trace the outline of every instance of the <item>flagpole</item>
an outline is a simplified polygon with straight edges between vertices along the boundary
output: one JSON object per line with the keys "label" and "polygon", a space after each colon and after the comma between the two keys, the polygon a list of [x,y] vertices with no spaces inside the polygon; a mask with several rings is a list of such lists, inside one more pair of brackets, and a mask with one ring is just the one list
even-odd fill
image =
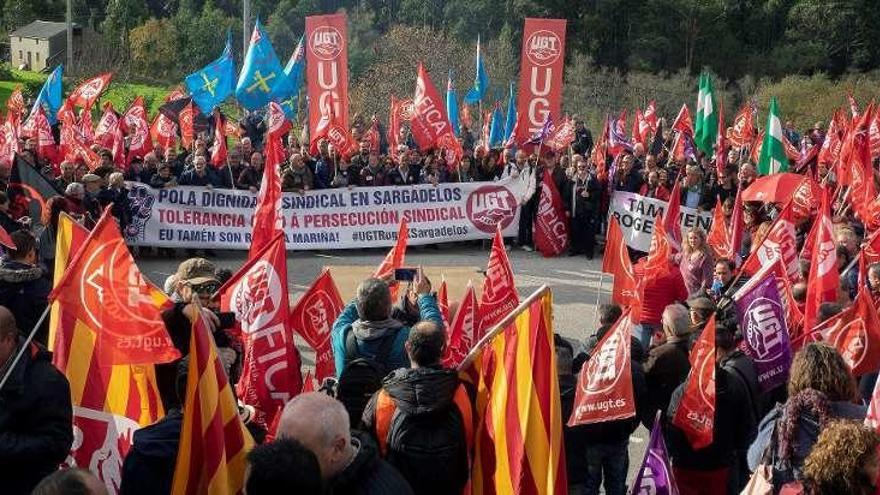
{"label": "flagpole", "polygon": [[8,380],[20,359],[26,351],[33,339],[38,328],[40,328],[46,317],[49,313],[52,304],[48,304],[46,308],[33,328],[14,359],[0,382],[0,391]]}
{"label": "flagpole", "polygon": [[462,371],[468,367],[475,358],[478,352],[492,339],[500,333],[524,311],[534,302],[551,291],[547,285],[542,285],[522,302],[503,319],[490,329],[470,351],[459,366],[457,368],[458,371]]}
{"label": "flagpole", "polygon": [[598,288],[596,297],[596,301],[594,309],[594,325],[598,320],[598,309],[600,302],[600,298],[603,286],[604,279],[604,275],[605,275],[604,271],[600,271],[599,287]]}

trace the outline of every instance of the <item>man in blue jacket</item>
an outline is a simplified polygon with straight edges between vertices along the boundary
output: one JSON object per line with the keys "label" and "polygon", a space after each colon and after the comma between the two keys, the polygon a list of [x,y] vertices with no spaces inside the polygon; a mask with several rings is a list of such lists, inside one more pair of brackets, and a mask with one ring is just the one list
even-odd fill
{"label": "man in blue jacket", "polygon": [[[337,376],[341,376],[346,365],[355,359],[363,357],[375,360],[389,372],[395,369],[411,366],[404,347],[411,329],[391,317],[392,300],[387,281],[382,279],[370,278],[365,280],[358,286],[356,298],[347,305],[334,324],[332,331],[332,342]],[[420,269],[416,287],[419,320],[432,321],[442,326],[442,319],[435,296],[431,292],[431,283]],[[387,339],[392,339],[387,356],[379,356],[383,343],[387,343]],[[351,346],[349,333],[353,334],[355,346]],[[353,355],[346,351],[347,347],[356,351]]]}

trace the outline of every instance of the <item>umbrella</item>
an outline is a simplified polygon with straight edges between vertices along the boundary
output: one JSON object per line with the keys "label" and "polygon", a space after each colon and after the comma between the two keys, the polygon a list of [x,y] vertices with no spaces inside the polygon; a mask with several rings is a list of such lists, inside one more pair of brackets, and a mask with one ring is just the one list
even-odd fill
{"label": "umbrella", "polygon": [[[812,178],[803,175],[791,173],[779,173],[760,177],[742,192],[742,201],[758,201],[768,203],[787,203],[798,192],[802,195],[807,194],[813,198],[821,198],[821,191],[818,185]],[[806,187],[803,191],[798,190],[806,180]]]}

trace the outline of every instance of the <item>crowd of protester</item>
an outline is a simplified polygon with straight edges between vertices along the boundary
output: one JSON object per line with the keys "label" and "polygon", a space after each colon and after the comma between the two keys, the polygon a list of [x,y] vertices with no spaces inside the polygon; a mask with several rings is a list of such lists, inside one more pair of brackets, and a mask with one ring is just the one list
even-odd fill
{"label": "crowd of protester", "polygon": [[[740,283],[735,260],[717,258],[707,246],[706,233],[697,228],[687,231],[676,269],[644,286],[642,312],[630,344],[637,417],[599,424],[565,428],[566,463],[572,493],[626,494],[631,435],[641,423],[650,429],[658,410],[680,494],[739,493],[756,470],[769,467],[775,489],[816,494],[874,493],[880,464],[877,433],[862,424],[877,372],[855,378],[838,352],[826,343],[809,343],[795,355],[787,385],[761,392],[753,360],[742,352],[743,330],[731,316],[730,296]],[[398,304],[391,299],[390,280],[367,279],[333,326],[332,341],[338,380],[319,391],[298,395],[286,404],[271,443],[264,428],[246,421],[259,445],[248,454],[247,493],[460,493],[467,482],[473,433],[469,428],[475,392],[471,384],[440,364],[447,337],[430,281],[421,275]],[[509,177],[526,183],[517,245],[532,249],[531,220],[537,212],[537,191],[542,180],[553,180],[563,195],[572,229],[572,254],[593,256],[612,190],[626,191],[709,211],[720,201],[727,221],[733,216],[733,197],[758,177],[745,150],[731,150],[729,164],[719,174],[708,156],[685,162],[669,159],[666,145],[653,154],[638,145],[606,164],[591,163],[591,134],[579,122],[570,154],[538,154],[467,147],[460,166],[450,170],[432,153],[422,154],[410,143],[393,150],[372,149],[367,139],[349,160],[323,144],[315,157],[291,134],[280,172],[284,190],[297,192],[326,188],[494,180]],[[98,150],[106,163],[89,172],[83,163],[64,161],[56,171],[34,154],[32,140],[25,141],[21,158],[52,180],[63,195],[48,200],[40,231],[0,191],[0,222],[14,241],[0,267],[0,376],[5,375],[26,334],[46,306],[57,216],[64,210],[89,223],[108,205],[125,225],[126,179],[161,188],[188,185],[258,191],[266,162],[254,136],[244,136],[230,149],[226,165],[213,168],[207,141],[197,138],[191,151],[158,150],[118,171],[107,150]],[[101,493],[90,473],[79,470],[56,471],[72,444],[69,384],[47,358],[47,333],[40,331],[0,392],[0,476],[11,493],[70,493],[66,487],[81,486],[82,493]],[[121,475],[121,494],[170,492],[182,421],[187,357],[156,369],[165,418],[136,432]],[[204,314],[231,382],[237,381],[242,359],[241,341],[210,310],[218,305],[211,297],[226,277],[209,260],[194,258],[184,261],[165,287],[175,304],[162,315],[170,337],[183,356],[188,354],[193,315]],[[716,411],[713,442],[695,451],[673,421],[690,368],[689,352],[713,314],[716,318]],[[563,415],[571,413],[576,377],[600,339],[624,314],[617,305],[599,307],[599,328],[582,328],[579,340],[555,338]],[[866,231],[853,214],[834,204],[836,241],[842,275],[839,299],[820,308],[820,322],[847,308],[858,286],[848,262],[858,254]],[[745,204],[746,234],[739,255],[754,251],[780,208],[780,204]],[[865,280],[875,298],[880,297],[880,265],[872,265]],[[802,282],[792,289],[796,302],[803,304],[807,290]],[[799,249],[811,227],[808,221],[797,225]],[[817,127],[803,137],[821,144],[822,132]],[[679,177],[681,197],[669,198]],[[254,412],[242,405],[241,416],[247,420]],[[820,181],[832,172],[817,166]],[[644,262],[637,262],[636,275],[644,272]],[[822,185],[834,187],[833,174]]]}

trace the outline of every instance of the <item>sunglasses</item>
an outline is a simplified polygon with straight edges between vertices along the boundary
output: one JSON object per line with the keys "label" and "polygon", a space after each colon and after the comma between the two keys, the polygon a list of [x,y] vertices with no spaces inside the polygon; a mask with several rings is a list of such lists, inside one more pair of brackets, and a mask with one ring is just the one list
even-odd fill
{"label": "sunglasses", "polygon": [[212,282],[206,282],[206,283],[195,285],[190,285],[193,291],[199,294],[206,295],[213,295],[219,288],[219,284]]}

